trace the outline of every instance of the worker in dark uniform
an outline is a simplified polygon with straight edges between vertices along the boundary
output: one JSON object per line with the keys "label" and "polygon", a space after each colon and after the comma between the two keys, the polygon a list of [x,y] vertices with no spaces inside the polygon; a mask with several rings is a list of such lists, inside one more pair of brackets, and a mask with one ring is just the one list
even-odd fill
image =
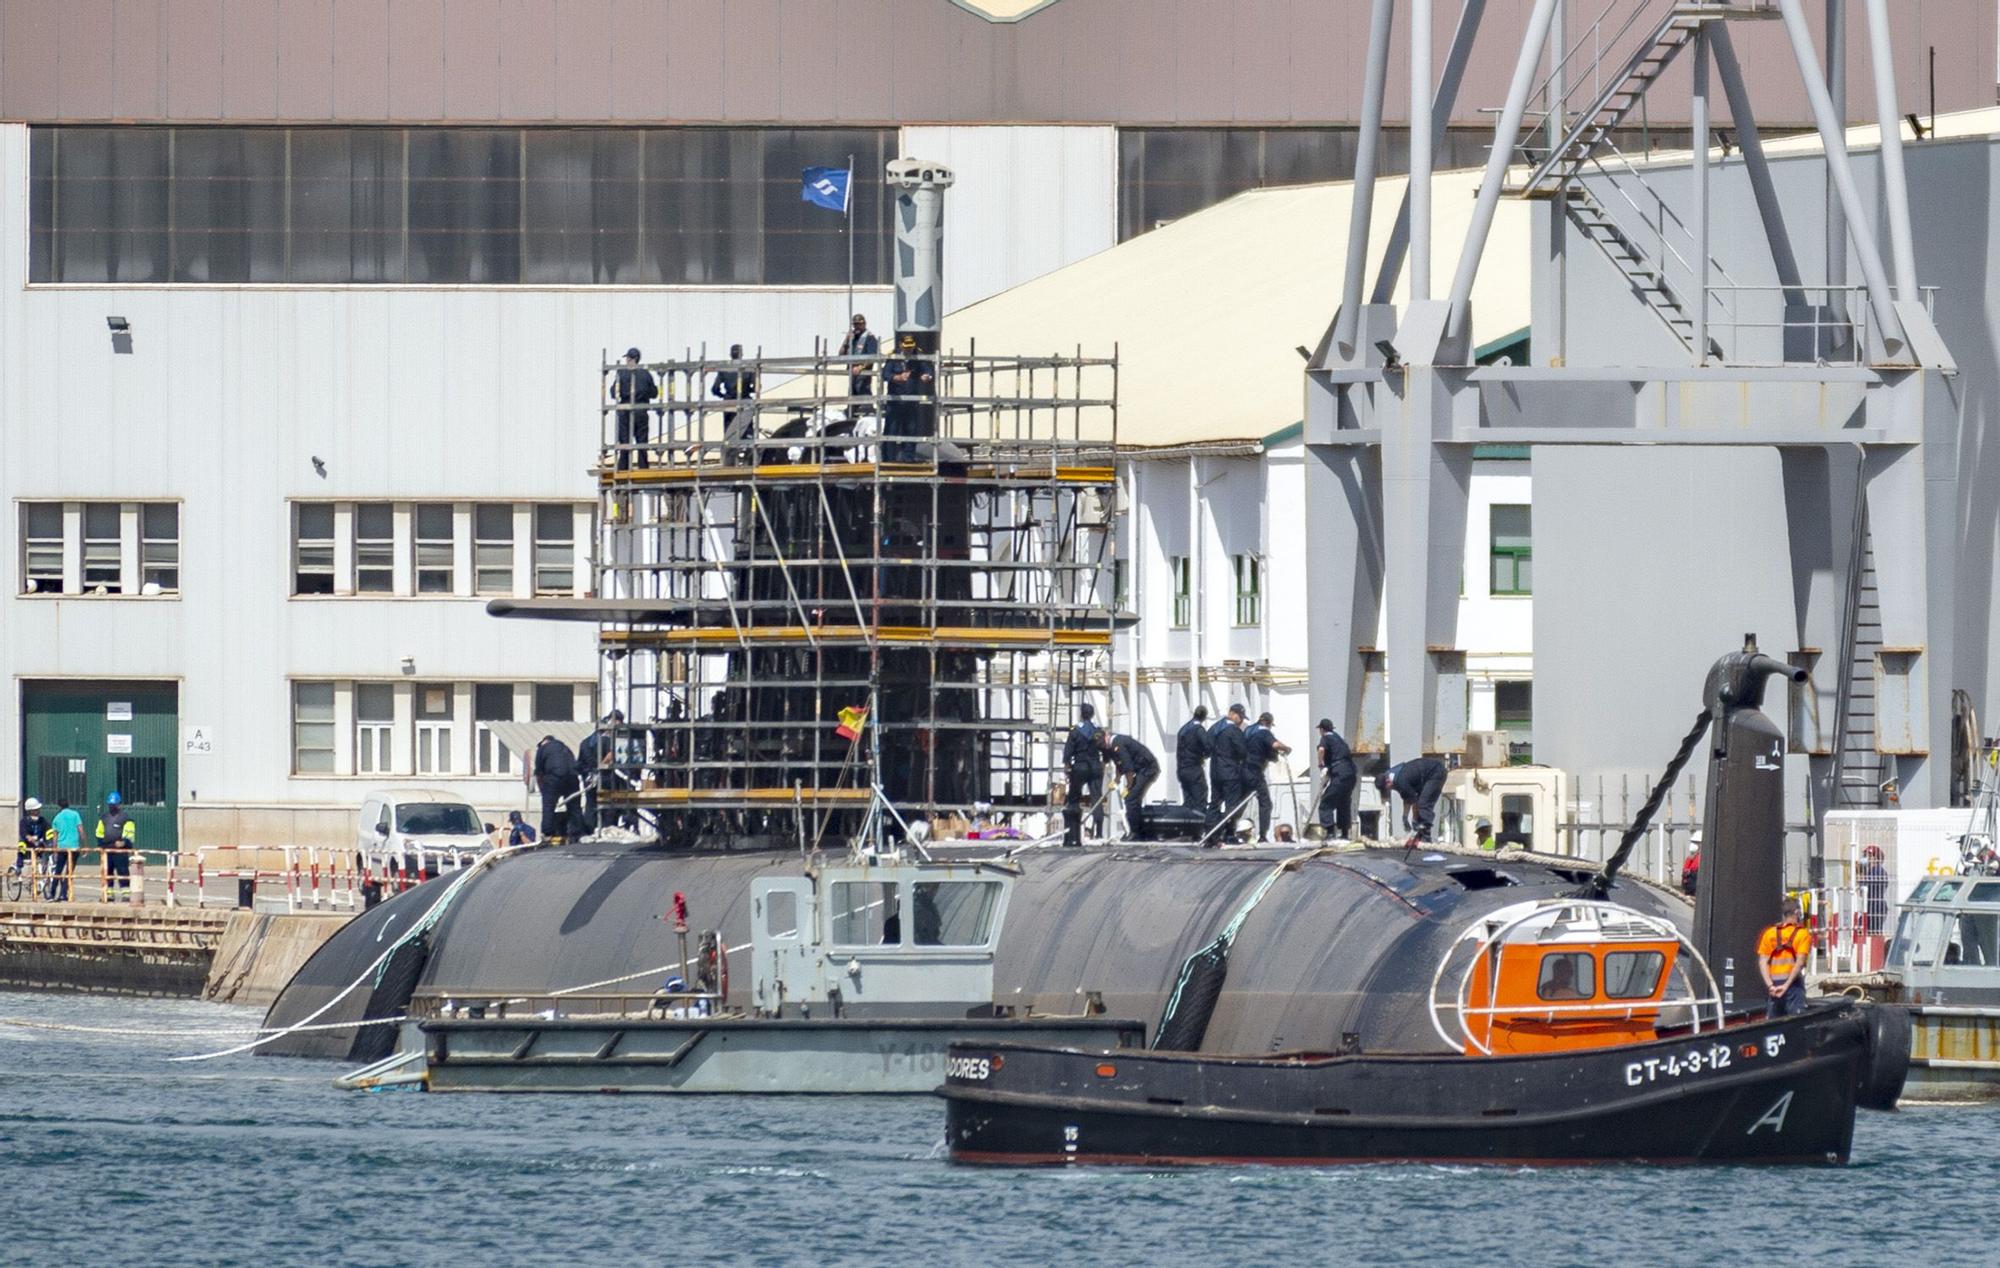
{"label": "worker in dark uniform", "polygon": [[108,796],[105,810],[96,826],[95,838],[103,860],[105,876],[104,895],[106,901],[122,901],[130,897],[130,866],[131,852],[137,845],[136,827],[123,807],[121,793],[113,791]]}
{"label": "worker in dark uniform", "polygon": [[639,364],[641,352],[635,347],[627,351],[613,381],[613,401],[618,407],[616,433],[617,443],[616,468],[622,471],[631,466],[645,468],[650,466],[647,448],[651,435],[648,403],[659,399],[659,386],[651,372]]}
{"label": "worker in dark uniform", "polygon": [[1241,788],[1242,769],[1246,755],[1242,727],[1247,711],[1239,704],[1232,704],[1223,718],[1209,730],[1210,750],[1211,818],[1218,819],[1235,812],[1244,794]]}
{"label": "worker in dark uniform", "polygon": [[1181,790],[1183,807],[1190,810],[1207,810],[1208,792],[1205,770],[1211,747],[1205,706],[1196,706],[1190,720],[1177,733],[1175,750],[1177,779]]}
{"label": "worker in dark uniform", "polygon": [[[721,399],[740,402],[752,399],[758,395],[758,375],[747,367],[723,370],[716,375],[711,388],[711,395]],[[731,463],[746,464],[754,461],[754,450],[748,442],[754,439],[754,413],[749,413],[749,420],[739,429],[737,422],[739,411],[731,410],[723,412],[723,436]],[[730,361],[741,363],[743,356],[743,345],[732,344],[729,351]]]}
{"label": "worker in dark uniform", "polygon": [[540,830],[544,840],[554,843],[582,833],[584,829],[579,776],[575,758],[569,747],[551,735],[545,735],[537,745],[528,768],[527,781],[540,791],[542,810]]}
{"label": "worker in dark uniform", "polygon": [[1102,827],[1101,791],[1102,787],[1102,757],[1098,739],[1100,729],[1094,724],[1094,708],[1090,703],[1079,705],[1079,722],[1069,735],[1064,751],[1067,790],[1065,806],[1065,847],[1081,847],[1083,809],[1087,798],[1092,810],[1093,833],[1101,835]]}
{"label": "worker in dark uniform", "polygon": [[1107,730],[1099,732],[1100,747],[1106,760],[1116,766],[1124,782],[1123,793],[1129,819],[1132,813],[1143,804],[1146,792],[1159,777],[1160,767],[1156,757],[1149,748],[1128,734],[1114,734]]}
{"label": "worker in dark uniform", "polygon": [[1447,766],[1435,757],[1420,757],[1391,767],[1377,776],[1377,787],[1385,796],[1393,790],[1407,808],[1414,810],[1414,841],[1428,842],[1432,839],[1436,808],[1447,774]]}
{"label": "worker in dark uniform", "polygon": [[[840,345],[838,356],[872,357],[879,353],[879,338],[868,329],[865,315],[856,313],[852,316],[850,330]],[[858,361],[848,366],[849,396],[857,398],[868,398],[872,396],[872,362]],[[849,406],[850,417],[864,407],[858,403]]]}
{"label": "worker in dark uniform", "polygon": [[1267,711],[1260,714],[1259,719],[1245,731],[1243,736],[1246,758],[1242,767],[1242,790],[1238,796],[1254,796],[1257,802],[1258,822],[1258,842],[1268,842],[1272,815],[1272,800],[1267,780],[1267,766],[1280,756],[1291,752],[1290,747],[1276,737],[1272,729],[1274,716]]}
{"label": "worker in dark uniform", "polygon": [[[925,434],[923,419],[925,411],[920,399],[933,395],[935,385],[934,364],[918,356],[916,338],[904,333],[897,342],[899,357],[885,363],[886,393],[890,396],[883,434],[892,437],[917,437]],[[927,456],[922,446],[892,442],[882,445],[883,462],[923,462]]]}
{"label": "worker in dark uniform", "polygon": [[1319,823],[1330,839],[1347,840],[1352,830],[1353,804],[1358,774],[1350,747],[1334,727],[1331,720],[1323,718],[1318,724],[1317,757],[1324,781],[1319,804]]}

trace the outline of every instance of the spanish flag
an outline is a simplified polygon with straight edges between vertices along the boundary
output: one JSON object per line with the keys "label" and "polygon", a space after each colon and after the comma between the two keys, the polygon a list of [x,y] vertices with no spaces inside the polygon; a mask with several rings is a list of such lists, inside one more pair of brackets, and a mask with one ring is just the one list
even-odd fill
{"label": "spanish flag", "polygon": [[836,728],[836,734],[853,741],[858,740],[867,722],[868,711],[866,706],[853,706],[840,709],[838,716],[840,725]]}

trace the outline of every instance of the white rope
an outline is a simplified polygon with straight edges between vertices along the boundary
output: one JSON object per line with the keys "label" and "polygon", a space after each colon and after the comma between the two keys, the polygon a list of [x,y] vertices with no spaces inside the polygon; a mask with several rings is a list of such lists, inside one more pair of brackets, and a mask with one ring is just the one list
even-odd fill
{"label": "white rope", "polygon": [[[426,914],[395,940],[352,982],[299,1022],[245,1043],[211,1053],[187,1055],[168,1058],[172,1062],[190,1062],[217,1059],[253,1050],[284,1036],[302,1031],[337,1004],[382,967],[400,946],[425,932],[439,921],[459,891],[480,871],[504,855],[540,847],[536,845],[498,847],[461,872]],[[343,1023],[330,1027],[336,1029],[361,1023]]]}

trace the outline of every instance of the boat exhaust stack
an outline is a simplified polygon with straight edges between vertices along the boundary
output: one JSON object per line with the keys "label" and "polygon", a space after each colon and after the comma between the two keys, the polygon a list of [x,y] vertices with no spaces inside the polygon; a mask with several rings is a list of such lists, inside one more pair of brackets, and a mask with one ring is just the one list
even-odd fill
{"label": "boat exhaust stack", "polygon": [[1693,941],[1719,978],[1726,1012],[1762,1007],[1765,995],[1756,969],[1758,936],[1779,917],[1783,896],[1785,735],[1763,711],[1765,685],[1774,676],[1792,684],[1805,681],[1805,671],[1759,652],[1754,634],[1746,636],[1743,650],[1721,657],[1709,671],[1702,696],[1710,718],[1710,759],[1704,821],[1705,844],[1698,875]]}

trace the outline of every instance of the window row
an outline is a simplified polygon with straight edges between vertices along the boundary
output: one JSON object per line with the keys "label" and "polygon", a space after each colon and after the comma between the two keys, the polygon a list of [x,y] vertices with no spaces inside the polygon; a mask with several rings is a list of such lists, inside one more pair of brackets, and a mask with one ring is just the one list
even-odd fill
{"label": "window row", "polygon": [[20,504],[21,593],[31,595],[168,595],[180,592],[179,544],[180,506],[174,502],[25,502]]}
{"label": "window row", "polygon": [[891,229],[882,171],[898,149],[895,129],[767,128],[43,127],[31,130],[31,282],[378,284],[735,285],[834,284],[848,279],[848,247],[843,216],[802,202],[802,169],[853,163],[854,274],[863,284],[889,282]]}
{"label": "window row", "polygon": [[[1230,555],[1234,584],[1233,625],[1240,627],[1256,626],[1262,622],[1262,557],[1249,552]],[[1193,612],[1192,566],[1189,557],[1177,555],[1169,558],[1168,567],[1172,588],[1171,629],[1180,630],[1191,628]]]}
{"label": "window row", "polygon": [[584,683],[432,682],[392,681],[297,681],[292,684],[292,772],[298,775],[437,775],[520,776],[522,760],[491,729],[492,722],[588,720],[593,687]]}
{"label": "window row", "polygon": [[481,596],[588,595],[592,585],[589,550],[594,516],[588,503],[295,502],[292,511],[293,595]]}

